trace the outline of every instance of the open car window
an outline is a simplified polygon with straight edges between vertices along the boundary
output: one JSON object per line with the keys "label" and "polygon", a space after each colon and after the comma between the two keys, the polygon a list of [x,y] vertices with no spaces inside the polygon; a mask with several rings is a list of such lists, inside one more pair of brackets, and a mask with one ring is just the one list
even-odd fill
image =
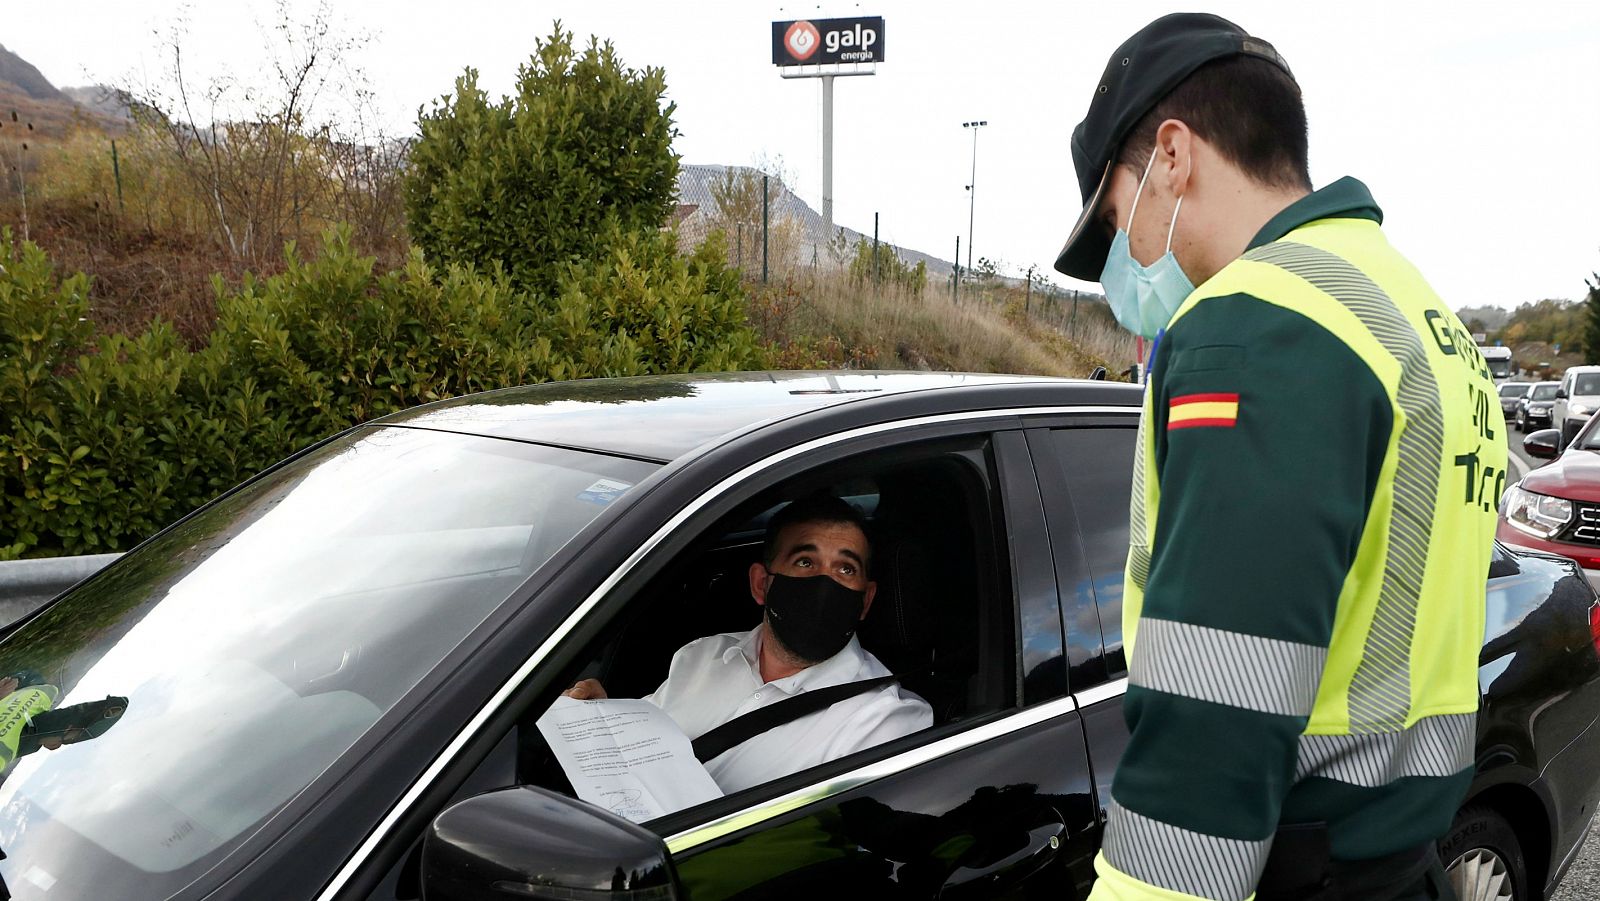
{"label": "open car window", "polygon": [[[924,702],[931,713],[931,728],[868,746],[840,758],[818,761],[815,754],[776,755],[767,781],[718,800],[646,823],[665,832],[750,803],[808,780],[808,765],[817,772],[915,745],[1016,705],[1017,657],[1013,600],[1006,571],[993,468],[986,440],[966,439],[959,442],[868,453],[753,493],[736,512],[697,534],[689,549],[666,564],[603,629],[565,685],[584,677],[599,679],[610,698],[644,698],[660,686],[678,649],[707,636],[748,634],[762,625],[762,609],[751,596],[748,573],[761,558],[766,523],[788,500],[821,491],[850,502],[868,520],[876,596],[856,635],[859,646],[900,677],[894,689]],[[546,698],[524,715],[517,729],[517,781],[576,794],[534,724],[551,699]]]}

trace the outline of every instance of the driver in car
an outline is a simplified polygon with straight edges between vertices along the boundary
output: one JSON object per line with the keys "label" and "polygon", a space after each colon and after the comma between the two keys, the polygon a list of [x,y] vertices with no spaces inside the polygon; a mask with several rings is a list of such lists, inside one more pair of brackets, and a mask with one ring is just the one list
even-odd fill
{"label": "driver in car", "polygon": [[[675,652],[665,681],[645,699],[662,708],[692,740],[746,713],[822,688],[890,676],[890,671],[860,644],[855,630],[870,608],[877,588],[870,576],[871,553],[863,516],[847,502],[829,495],[816,495],[788,504],[767,525],[762,560],[749,570],[750,595],[764,610],[762,622],[750,631],[712,635],[692,641]],[[891,681],[763,731],[705,762],[711,776],[725,793],[742,790],[930,727],[933,719],[930,705]],[[607,697],[599,680],[585,678],[563,694],[581,700]]]}

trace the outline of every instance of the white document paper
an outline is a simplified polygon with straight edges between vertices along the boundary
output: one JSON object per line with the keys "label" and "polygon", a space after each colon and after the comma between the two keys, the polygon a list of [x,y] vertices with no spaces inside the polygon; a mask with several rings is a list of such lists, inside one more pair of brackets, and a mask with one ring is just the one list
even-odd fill
{"label": "white document paper", "polygon": [[664,711],[645,700],[577,700],[561,696],[536,723],[580,798],[636,823],[647,821],[722,796],[722,792],[694,754],[690,740]]}

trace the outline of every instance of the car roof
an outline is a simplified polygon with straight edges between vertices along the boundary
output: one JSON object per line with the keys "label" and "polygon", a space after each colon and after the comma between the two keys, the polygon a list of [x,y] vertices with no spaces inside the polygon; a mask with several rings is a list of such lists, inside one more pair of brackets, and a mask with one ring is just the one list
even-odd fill
{"label": "car roof", "polygon": [[[558,445],[664,462],[677,458],[706,443],[759,424],[868,398],[971,386],[1050,383],[1074,384],[1077,380],[1029,376],[960,373],[827,371],[823,372],[748,372],[579,380],[518,387],[464,396],[396,413],[376,420],[374,424],[425,428]],[[1106,386],[1105,382],[1077,383]]]}

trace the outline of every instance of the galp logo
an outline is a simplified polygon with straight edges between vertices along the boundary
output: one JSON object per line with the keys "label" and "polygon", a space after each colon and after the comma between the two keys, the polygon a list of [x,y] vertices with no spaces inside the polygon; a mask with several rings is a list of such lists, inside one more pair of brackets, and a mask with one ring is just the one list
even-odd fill
{"label": "galp logo", "polygon": [[821,43],[818,29],[808,21],[795,21],[787,30],[784,37],[784,45],[791,56],[798,62],[802,62],[814,55]]}

